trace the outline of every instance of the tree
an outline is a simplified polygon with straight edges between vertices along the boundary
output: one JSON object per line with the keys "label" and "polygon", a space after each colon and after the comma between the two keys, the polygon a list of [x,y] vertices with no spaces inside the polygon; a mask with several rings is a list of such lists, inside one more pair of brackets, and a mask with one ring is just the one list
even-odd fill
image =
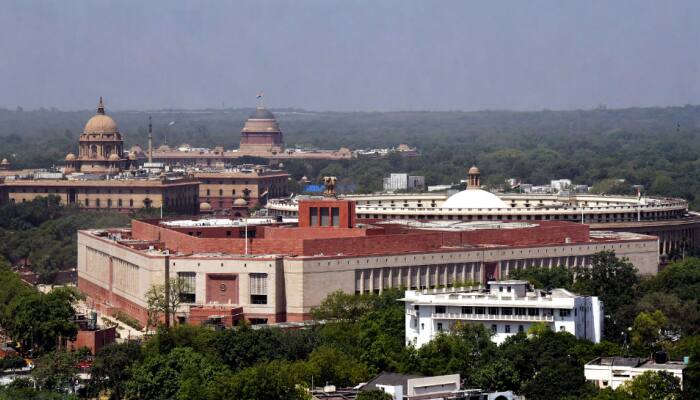
{"label": "tree", "polygon": [[221,382],[222,390],[217,390],[219,396],[209,398],[213,399],[224,398],[246,400],[302,400],[307,398],[302,387],[298,385],[290,376],[294,375],[289,372],[291,366],[289,363],[281,361],[274,361],[272,362],[264,362],[242,370],[228,379],[222,379],[216,382]]}
{"label": "tree", "polygon": [[78,371],[77,364],[78,359],[76,353],[61,350],[48,353],[36,360],[36,367],[32,372],[32,376],[35,381],[39,389],[43,389],[57,391],[73,390],[73,386],[75,382]]}
{"label": "tree", "polygon": [[666,339],[665,332],[667,328],[668,321],[665,315],[661,311],[657,310],[652,313],[640,312],[635,319],[631,333],[631,343],[633,347],[645,351],[649,354],[661,348],[661,343]]}
{"label": "tree", "polygon": [[369,391],[361,391],[356,398],[358,400],[391,400],[394,398],[389,394],[380,390],[373,390]]}
{"label": "tree", "polygon": [[322,384],[325,382],[339,386],[352,386],[365,381],[370,377],[370,372],[367,365],[340,351],[332,347],[322,346],[313,351],[309,357],[308,364],[314,372],[314,380]]}
{"label": "tree", "polygon": [[187,289],[185,280],[176,276],[175,278],[170,278],[168,288],[168,295],[166,299],[166,289],[164,284],[152,284],[146,292],[146,298],[148,319],[147,323],[148,327],[157,326],[160,320],[160,316],[165,314],[168,309],[170,312],[170,323],[174,323],[175,319],[175,315],[182,301],[182,295]]}
{"label": "tree", "polygon": [[577,293],[585,295],[598,296],[603,302],[606,312],[606,318],[604,326],[605,337],[609,340],[621,342],[623,338],[622,333],[627,331],[627,327],[631,326],[634,318],[634,306],[638,291],[639,278],[636,273],[636,269],[627,259],[618,259],[612,251],[604,251],[593,256],[592,265],[588,267],[584,266],[576,268],[576,280],[572,289]]}
{"label": "tree", "polygon": [[664,371],[647,371],[642,374],[627,382],[623,386],[617,389],[627,393],[633,400],[671,400],[680,399],[681,393],[680,380],[671,373]]}
{"label": "tree", "polygon": [[91,379],[90,384],[91,392],[95,395],[102,391],[109,391],[110,395],[110,399],[122,399],[125,393],[127,381],[131,378],[131,366],[141,361],[142,357],[140,345],[133,342],[125,342],[118,344],[113,344],[103,347],[95,356],[94,362],[91,367]]}
{"label": "tree", "polygon": [[573,274],[568,268],[561,266],[551,268],[535,266],[511,271],[509,278],[516,279],[528,280],[534,287],[543,289],[548,288],[561,288],[570,289],[573,283]]}

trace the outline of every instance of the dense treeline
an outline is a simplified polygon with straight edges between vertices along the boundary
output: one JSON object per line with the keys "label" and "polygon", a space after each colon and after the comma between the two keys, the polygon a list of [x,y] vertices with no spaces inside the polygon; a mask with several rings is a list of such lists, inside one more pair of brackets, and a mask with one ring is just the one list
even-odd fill
{"label": "dense treeline", "polygon": [[[521,112],[497,111],[465,112],[419,112],[361,113],[276,111],[288,148],[297,145],[334,149],[344,145],[353,148],[391,147],[403,142],[419,147],[421,158],[391,157],[387,159],[343,162],[286,162],[296,179],[306,176],[315,179],[328,174],[337,175],[343,183],[354,182],[362,192],[380,189],[382,176],[390,172],[407,172],[426,176],[427,184],[446,184],[464,178],[466,168],[475,162],[483,169],[485,184],[499,185],[509,176],[536,184],[547,183],[550,179],[569,178],[577,183],[593,185],[601,192],[632,192],[630,184],[643,184],[648,193],[684,197],[697,208],[700,202],[700,106],[598,110]],[[68,151],[76,152],[78,135],[93,112],[27,111],[0,110],[0,158],[6,157],[17,166],[45,167],[62,160]],[[156,142],[178,145],[237,147],[242,124],[252,110],[205,110],[200,112],[162,111],[153,113]],[[118,112],[112,114],[119,124],[128,146],[135,143],[145,146],[148,118],[145,112]],[[616,185],[616,179],[625,179],[628,184]]]}
{"label": "dense treeline", "polygon": [[33,271],[39,274],[40,281],[51,283],[56,272],[76,267],[77,239],[76,232],[80,229],[128,226],[130,219],[129,215],[116,212],[84,212],[75,207],[67,207],[60,205],[59,198],[55,196],[44,197],[32,201],[14,204],[9,202],[0,206],[0,256],[8,260],[12,265],[25,264],[31,265]]}
{"label": "dense treeline", "polygon": [[[96,355],[88,394],[107,393],[114,399],[146,398],[151,399],[298,399],[307,398],[303,388],[331,383],[340,386],[356,385],[385,370],[428,375],[460,373],[466,387],[514,391],[533,399],[694,399],[700,397],[700,337],[697,323],[683,329],[681,319],[667,308],[673,301],[652,311],[648,307],[652,298],[673,295],[695,308],[685,310],[690,315],[697,315],[700,296],[700,259],[689,259],[671,265],[655,277],[642,279],[628,276],[632,266],[606,252],[598,255],[592,272],[571,282],[571,274],[561,269],[551,271],[533,270],[518,277],[530,277],[541,287],[555,285],[573,288],[587,294],[605,294],[606,310],[612,320],[625,316],[630,305],[634,316],[624,337],[614,330],[604,332],[607,339],[597,345],[564,332],[552,332],[544,325],[536,325],[527,333],[518,333],[497,347],[490,339],[490,332],[481,324],[456,326],[450,333],[442,334],[419,349],[404,346],[404,308],[398,300],[403,293],[392,289],[379,295],[332,293],[314,311],[314,317],[326,322],[302,330],[256,329],[246,326],[218,331],[212,329],[182,325],[170,329],[162,328],[142,345],[126,343],[107,346]],[[584,378],[583,365],[597,356],[632,355],[646,357],[662,348],[675,358],[691,356],[682,391],[672,375],[649,373],[618,390],[598,390]],[[74,374],[74,365],[64,361],[71,353],[47,353],[33,375],[43,388],[57,390]],[[21,397],[27,383],[17,382],[5,391]],[[619,327],[629,321],[617,321],[612,326]]]}

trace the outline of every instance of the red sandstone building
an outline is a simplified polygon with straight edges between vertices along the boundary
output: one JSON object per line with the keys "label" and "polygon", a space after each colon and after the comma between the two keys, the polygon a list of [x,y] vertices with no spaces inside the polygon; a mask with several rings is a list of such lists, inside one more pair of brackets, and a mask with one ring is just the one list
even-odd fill
{"label": "red sandstone building", "polygon": [[311,308],[318,305],[330,293],[337,290],[353,293],[378,293],[387,288],[430,288],[507,277],[511,270],[536,266],[586,266],[597,251],[612,250],[619,256],[629,258],[642,274],[655,274],[658,267],[658,238],[647,235],[590,231],[587,225],[558,221],[510,222],[414,221],[356,221],[354,201],[327,199],[299,203],[299,224],[251,220],[247,226],[239,221],[225,220],[168,221],[134,220],[130,229],[117,229],[80,231],[78,237],[78,287],[94,301],[97,307],[107,312],[122,310],[145,324],[147,317],[145,294],[151,285],[163,283],[167,276],[183,278],[186,289],[181,295],[185,302],[175,314],[180,320],[198,323],[208,321],[230,325],[241,318],[256,323],[309,320]]}

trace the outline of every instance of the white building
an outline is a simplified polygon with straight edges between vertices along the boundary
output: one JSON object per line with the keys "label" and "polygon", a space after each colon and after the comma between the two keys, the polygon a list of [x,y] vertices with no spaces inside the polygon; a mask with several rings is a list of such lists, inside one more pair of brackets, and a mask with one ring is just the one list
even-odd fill
{"label": "white building", "polygon": [[527,281],[507,280],[509,281],[489,281],[487,288],[414,290],[406,291],[404,299],[406,314],[406,344],[420,347],[431,340],[440,332],[449,332],[455,323],[482,323],[493,332],[492,340],[500,345],[506,338],[519,332],[526,332],[534,323],[543,323],[556,331],[565,331],[596,343],[600,341],[603,327],[603,303],[596,297],[580,296],[563,289],[555,289],[550,292],[539,290],[530,290]]}
{"label": "white building", "polygon": [[670,373],[679,378],[682,386],[683,380],[683,370],[687,367],[686,363],[678,361],[668,361],[664,359],[641,359],[637,357],[599,357],[588,363],[584,366],[584,371],[586,379],[595,383],[597,387],[602,388],[610,387],[615,390],[624,383],[648,371],[665,371]]}
{"label": "white building", "polygon": [[425,185],[425,176],[412,176],[405,173],[392,173],[387,177],[383,178],[383,189],[387,191],[404,190],[423,189]]}
{"label": "white building", "polygon": [[553,190],[557,192],[570,188],[572,184],[571,180],[567,179],[560,179],[558,180],[551,180],[550,185]]}

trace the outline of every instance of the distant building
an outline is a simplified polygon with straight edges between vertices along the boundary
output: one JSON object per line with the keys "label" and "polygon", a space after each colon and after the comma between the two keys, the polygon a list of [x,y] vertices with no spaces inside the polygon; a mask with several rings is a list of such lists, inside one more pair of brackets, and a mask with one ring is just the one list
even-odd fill
{"label": "distant building", "polygon": [[402,300],[405,304],[406,316],[406,344],[420,347],[433,339],[438,333],[450,331],[456,322],[471,323],[481,323],[493,333],[492,340],[499,345],[508,337],[520,332],[526,332],[533,324],[542,323],[554,331],[569,332],[577,337],[597,343],[601,340],[603,325],[603,304],[597,297],[575,295],[564,289],[555,289],[550,292],[539,290],[531,290],[527,281],[504,280],[506,281],[489,281],[486,289],[441,289],[417,291],[413,290],[406,291],[405,296]]}
{"label": "distant building", "polygon": [[226,210],[236,206],[245,206],[252,207],[259,204],[265,204],[269,198],[285,197],[289,195],[287,189],[289,174],[283,171],[274,169],[259,165],[243,165],[233,168],[218,170],[192,171],[193,177],[200,181],[199,190],[200,201],[207,204],[212,211]]}
{"label": "distant building", "polygon": [[571,180],[567,179],[561,179],[557,180],[551,180],[550,185],[552,189],[556,192],[558,192],[570,188],[572,184]]}
{"label": "distant building", "polygon": [[382,372],[364,385],[359,391],[381,391],[390,395],[393,400],[467,400],[512,400],[516,399],[512,392],[488,392],[477,389],[461,389],[461,376],[457,374],[426,377],[417,375],[409,375],[397,373]]}
{"label": "distant building", "polygon": [[383,188],[385,191],[408,190],[422,190],[425,185],[425,176],[412,176],[405,173],[392,173],[383,179]]}
{"label": "distant building", "polygon": [[642,359],[638,357],[600,357],[593,360],[586,364],[584,368],[584,372],[586,379],[593,382],[597,387],[602,388],[611,387],[609,388],[616,389],[626,382],[648,371],[665,371],[670,373],[679,379],[682,386],[683,380],[683,371],[687,366],[687,362],[673,361],[667,360],[665,353],[657,353],[655,359]]}

